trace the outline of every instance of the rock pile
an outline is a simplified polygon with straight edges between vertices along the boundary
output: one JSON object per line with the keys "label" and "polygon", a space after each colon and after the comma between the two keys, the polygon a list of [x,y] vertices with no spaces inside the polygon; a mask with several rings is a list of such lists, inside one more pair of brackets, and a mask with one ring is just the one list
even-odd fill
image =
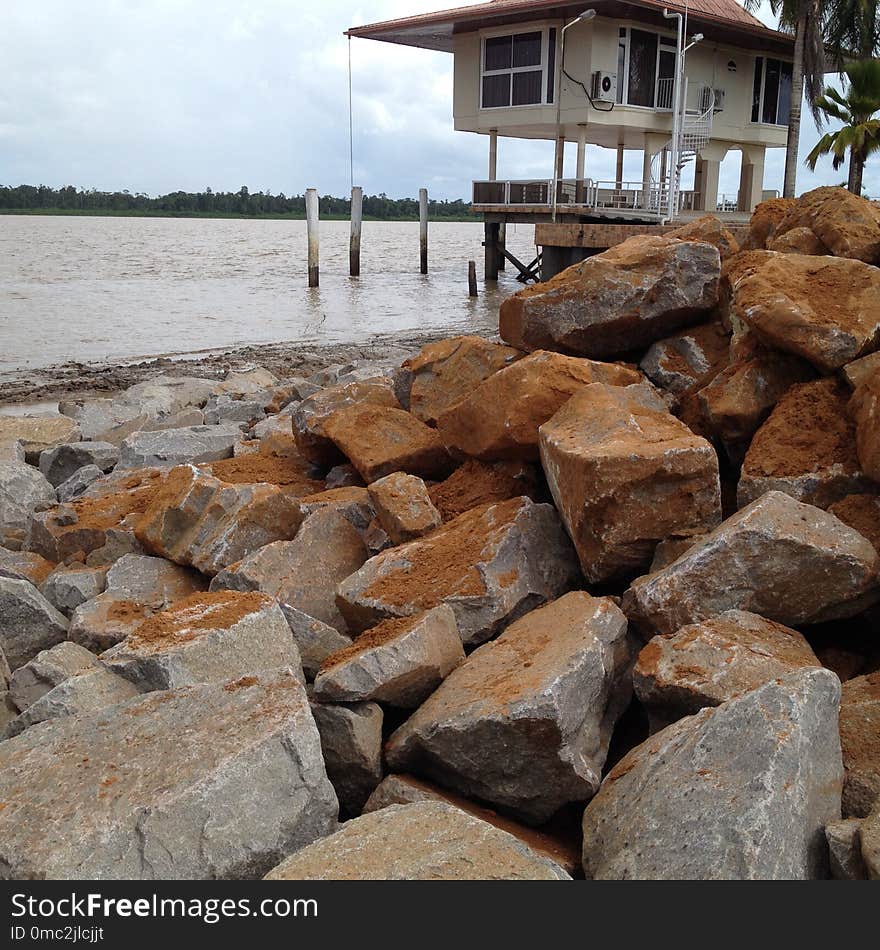
{"label": "rock pile", "polygon": [[467,335],[433,343],[401,362],[330,366],[308,378],[277,378],[258,367],[231,372],[224,382],[165,376],[110,398],[68,401],[54,418],[2,417],[0,428],[0,876],[42,878],[646,878],[880,878],[880,552],[880,216],[870,203],[833,188],[758,206],[742,251],[717,219],[705,218],[664,237],[634,238],[504,302],[499,343]]}

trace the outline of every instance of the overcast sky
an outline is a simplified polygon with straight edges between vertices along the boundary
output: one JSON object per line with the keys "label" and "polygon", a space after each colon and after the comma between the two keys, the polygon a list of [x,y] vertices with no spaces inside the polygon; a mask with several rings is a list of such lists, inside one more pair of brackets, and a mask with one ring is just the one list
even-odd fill
{"label": "overcast sky", "polygon": [[[4,5],[0,35],[0,184],[40,183],[162,193],[174,190],[236,190],[240,187],[292,194],[314,185],[322,193],[343,194],[349,189],[348,44],[342,33],[348,26],[462,4],[451,0],[215,0],[24,0]],[[425,184],[437,198],[468,197],[471,180],[485,175],[487,148],[485,137],[452,131],[452,56],[357,39],[353,44],[355,182],[370,192],[409,197]],[[504,141],[499,146],[500,177],[550,177],[553,144]],[[799,169],[799,190],[844,179],[825,161],[814,175]],[[593,147],[587,160],[593,177],[613,177],[613,154]],[[764,187],[781,188],[784,151],[769,150]],[[721,191],[737,191],[739,155],[722,165]],[[865,170],[865,192],[880,194],[880,169],[875,161]],[[802,153],[807,154],[819,135],[807,116],[802,127]],[[641,157],[633,152],[626,174],[641,177]]]}

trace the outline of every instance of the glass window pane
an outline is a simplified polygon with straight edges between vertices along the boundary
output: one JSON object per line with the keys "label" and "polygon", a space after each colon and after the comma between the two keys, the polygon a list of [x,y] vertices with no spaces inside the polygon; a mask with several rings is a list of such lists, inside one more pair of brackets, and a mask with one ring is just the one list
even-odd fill
{"label": "glass window pane", "polygon": [[752,122],[759,122],[760,108],[761,86],[763,71],[763,57],[757,57],[755,61],[755,65],[753,89],[753,97],[751,119]]}
{"label": "glass window pane", "polygon": [[517,34],[513,36],[513,67],[541,66],[542,32],[533,32],[524,34]]}
{"label": "glass window pane", "polygon": [[556,51],[556,28],[549,29],[548,44],[547,89],[546,101],[551,104],[554,100],[554,91],[556,67],[555,61]]}
{"label": "glass window pane", "polygon": [[628,84],[628,105],[654,106],[658,39],[657,35],[633,29],[630,36],[630,58]]}
{"label": "glass window pane", "polygon": [[541,102],[542,71],[517,72],[513,74],[513,105],[537,104]]}
{"label": "glass window pane", "polygon": [[510,105],[510,73],[496,75],[483,76],[482,103],[483,108],[505,107]]}
{"label": "glass window pane", "polygon": [[780,79],[780,64],[778,60],[767,58],[762,115],[763,123],[775,124],[777,120],[777,102]]}
{"label": "glass window pane", "polygon": [[788,63],[781,63],[777,116],[777,124],[784,125],[788,124],[790,114],[792,90],[792,64]]}
{"label": "glass window pane", "polygon": [[618,47],[617,72],[617,90],[616,101],[622,104],[623,100],[626,48],[625,41],[621,40]]}
{"label": "glass window pane", "polygon": [[508,36],[487,38],[485,42],[485,62],[484,69],[488,71],[504,69],[510,69],[512,61],[512,37]]}

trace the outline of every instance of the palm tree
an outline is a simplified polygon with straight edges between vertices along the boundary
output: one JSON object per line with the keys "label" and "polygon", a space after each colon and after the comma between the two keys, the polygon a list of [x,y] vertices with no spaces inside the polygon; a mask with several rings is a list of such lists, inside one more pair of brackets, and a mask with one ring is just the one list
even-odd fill
{"label": "palm tree", "polygon": [[832,52],[836,68],[843,75],[846,61],[855,57],[862,59],[870,59],[880,54],[880,0],[834,0],[826,4],[825,15],[825,35],[826,45]]}
{"label": "palm tree", "polygon": [[831,154],[834,170],[842,165],[849,150],[850,158],[847,188],[856,195],[861,194],[863,169],[868,156],[880,150],[880,118],[873,117],[880,111],[880,60],[862,60],[848,64],[843,68],[849,84],[845,96],[833,87],[828,87],[816,103],[817,108],[828,118],[840,121],[844,125],[839,130],[825,134],[805,159],[809,169],[814,170],[820,157]]}
{"label": "palm tree", "polygon": [[[814,105],[822,95],[824,83],[824,61],[823,24],[827,0],[770,0],[771,11],[778,17],[782,29],[795,34],[792,77],[792,90],[787,142],[783,197],[794,197],[795,193],[801,116],[801,106],[805,91],[812,111],[818,122],[820,114]],[[760,0],[743,0],[744,8],[753,13],[760,4]]]}

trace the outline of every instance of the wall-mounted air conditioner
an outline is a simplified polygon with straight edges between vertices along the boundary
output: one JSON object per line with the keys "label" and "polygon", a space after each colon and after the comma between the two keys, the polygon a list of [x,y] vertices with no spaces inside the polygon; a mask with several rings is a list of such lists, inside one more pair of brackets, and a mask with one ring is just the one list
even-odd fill
{"label": "wall-mounted air conditioner", "polygon": [[596,101],[613,103],[617,101],[617,74],[603,71],[597,71],[592,74],[592,83],[591,98]]}

